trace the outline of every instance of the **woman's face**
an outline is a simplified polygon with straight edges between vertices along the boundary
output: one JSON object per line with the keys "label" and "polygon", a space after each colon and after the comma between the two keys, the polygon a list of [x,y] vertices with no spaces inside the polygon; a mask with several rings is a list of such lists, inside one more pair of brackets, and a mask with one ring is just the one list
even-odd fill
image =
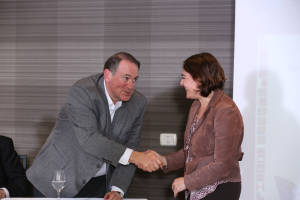
{"label": "woman's face", "polygon": [[189,99],[196,99],[200,97],[199,89],[198,87],[198,83],[194,80],[190,74],[183,69],[182,70],[180,85],[184,87],[186,91],[186,98]]}

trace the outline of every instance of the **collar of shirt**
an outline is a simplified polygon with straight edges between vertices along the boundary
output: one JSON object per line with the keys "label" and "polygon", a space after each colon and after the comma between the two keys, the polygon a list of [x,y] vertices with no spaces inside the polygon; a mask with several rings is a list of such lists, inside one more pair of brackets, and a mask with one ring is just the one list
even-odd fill
{"label": "collar of shirt", "polygon": [[109,108],[111,119],[112,122],[115,113],[117,109],[121,107],[122,103],[122,101],[117,101],[116,104],[114,104],[111,98],[108,93],[105,82],[105,79],[104,81],[103,79],[104,83],[105,94],[108,102]]}

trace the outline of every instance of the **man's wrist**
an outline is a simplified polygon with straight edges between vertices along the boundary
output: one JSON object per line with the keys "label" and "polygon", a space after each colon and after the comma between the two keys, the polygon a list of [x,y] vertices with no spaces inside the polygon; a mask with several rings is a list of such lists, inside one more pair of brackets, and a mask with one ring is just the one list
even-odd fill
{"label": "man's wrist", "polygon": [[131,154],[131,155],[129,159],[129,163],[135,164],[136,163],[135,159],[136,161],[136,157],[138,153],[137,151],[133,151]]}
{"label": "man's wrist", "polygon": [[124,191],[118,187],[116,186],[112,186],[111,189],[111,191],[118,192],[123,199],[124,193]]}

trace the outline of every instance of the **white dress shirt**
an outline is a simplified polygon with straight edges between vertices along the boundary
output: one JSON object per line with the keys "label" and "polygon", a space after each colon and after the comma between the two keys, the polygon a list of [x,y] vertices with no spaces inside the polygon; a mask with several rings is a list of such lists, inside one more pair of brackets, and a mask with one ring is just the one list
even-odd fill
{"label": "white dress shirt", "polygon": [[9,192],[7,189],[8,188],[2,187],[4,188],[0,188],[0,189],[4,190],[5,194],[6,194],[6,198],[9,198],[10,197]]}
{"label": "white dress shirt", "polygon": [[[109,108],[110,113],[111,121],[113,121],[114,115],[117,109],[121,107],[122,103],[122,101],[118,101],[115,105],[112,100],[107,91],[105,82],[104,80],[104,84],[105,94],[108,102]],[[128,165],[129,163],[129,159],[133,150],[128,148],[127,147],[125,151],[118,162],[123,165]],[[108,165],[104,162],[102,166],[98,172],[96,173],[95,177],[105,175],[106,173],[106,165]],[[112,186],[111,191],[115,191],[120,192],[122,197],[124,196],[124,191],[121,189],[115,186]]]}

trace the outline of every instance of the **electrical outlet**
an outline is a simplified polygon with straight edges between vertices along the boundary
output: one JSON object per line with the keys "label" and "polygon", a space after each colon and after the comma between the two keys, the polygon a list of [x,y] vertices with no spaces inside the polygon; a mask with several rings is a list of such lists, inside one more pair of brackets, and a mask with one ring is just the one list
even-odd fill
{"label": "electrical outlet", "polygon": [[160,136],[160,145],[163,146],[176,146],[177,142],[177,134],[175,133],[161,133]]}

